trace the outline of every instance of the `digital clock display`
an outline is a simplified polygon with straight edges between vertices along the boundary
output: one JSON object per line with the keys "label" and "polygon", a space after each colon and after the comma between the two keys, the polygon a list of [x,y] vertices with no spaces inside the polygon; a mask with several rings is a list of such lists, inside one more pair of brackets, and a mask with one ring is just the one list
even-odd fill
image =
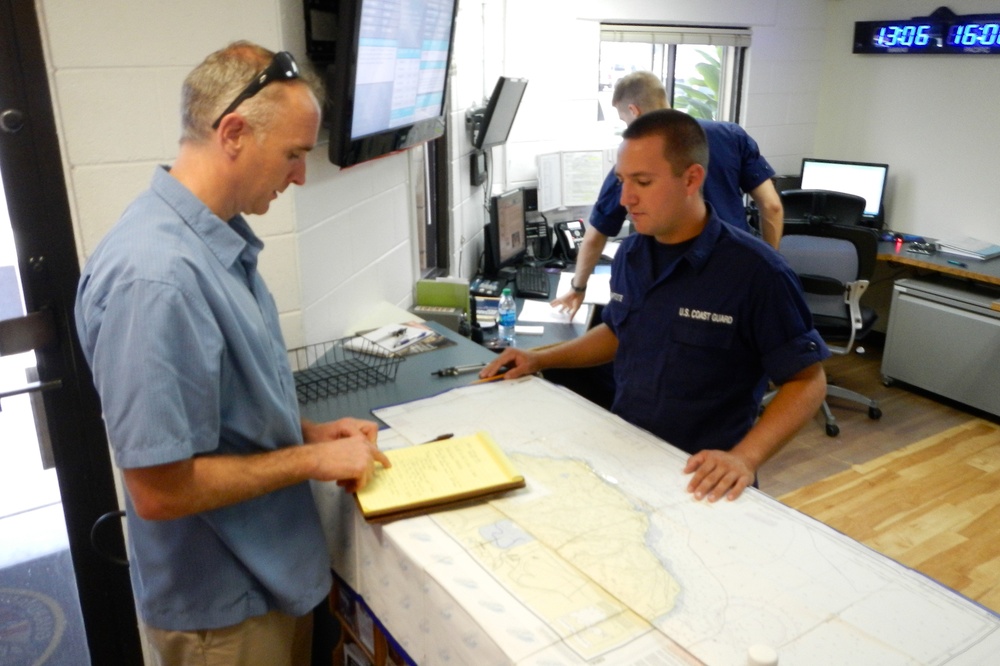
{"label": "digital clock display", "polygon": [[945,44],[951,47],[997,47],[1000,34],[1000,22],[990,22],[986,23],[973,23],[950,25]]}
{"label": "digital clock display", "polygon": [[950,54],[1000,54],[1000,15],[979,15],[957,16],[945,8],[941,8],[928,18],[890,21],[868,21],[855,23],[854,53],[890,54],[894,53],[911,54],[927,53]]}

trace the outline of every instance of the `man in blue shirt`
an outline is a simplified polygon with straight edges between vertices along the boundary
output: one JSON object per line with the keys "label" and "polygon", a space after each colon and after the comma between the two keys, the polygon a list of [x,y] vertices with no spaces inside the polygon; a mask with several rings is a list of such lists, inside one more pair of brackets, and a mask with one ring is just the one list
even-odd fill
{"label": "man in blue shirt", "polygon": [[[718,121],[698,120],[707,136],[710,158],[703,190],[704,199],[711,205],[722,220],[746,231],[751,230],[747,221],[743,197],[744,191],[750,195],[761,213],[761,235],[765,241],[777,249],[783,229],[783,209],[779,195],[770,179],[776,173],[762,155],[756,142],[738,124]],[[599,260],[608,238],[619,235],[627,213],[620,201],[620,185],[613,170],[606,177],[592,210],[587,229],[575,260],[575,271],[571,283],[571,290],[553,301],[552,306],[564,308],[572,317],[583,303],[587,282]],[[620,80],[615,87],[611,103],[627,126],[645,112],[669,107],[664,86],[652,72],[633,72]]]}
{"label": "man in blue shirt", "polygon": [[364,486],[373,476],[375,463],[389,463],[376,446],[377,424],[352,418],[321,424],[300,420],[294,384],[273,299],[256,268],[262,244],[242,216],[246,213],[262,214],[288,185],[305,183],[305,157],[317,141],[322,93],[315,77],[300,72],[289,53],[276,53],[241,41],[210,55],[184,80],[183,135],[174,165],[155,169],[150,189],[138,197],[100,244],[83,270],[76,303],[77,329],[100,396],[110,443],[125,482],[131,575],[137,606],[157,664],[310,664],[311,610],[328,595],[331,580],[327,547],[308,481],[336,481],[350,491]]}
{"label": "man in blue shirt", "polygon": [[[699,499],[735,499],[754,480],[757,469],[815,414],[826,394],[825,377],[821,362],[830,353],[814,328],[796,276],[777,252],[747,233],[722,222],[700,193],[709,158],[705,133],[693,118],[675,110],[658,110],[641,115],[625,131],[615,171],[622,186],[621,202],[628,210],[637,231],[622,243],[613,264],[610,303],[604,308],[604,322],[577,339],[535,352],[509,348],[480,373],[489,378],[506,364],[508,379],[550,368],[590,367],[614,360],[616,390],[612,411],[691,454],[684,473],[693,474],[687,489]],[[780,389],[758,421],[757,414],[768,376]]]}

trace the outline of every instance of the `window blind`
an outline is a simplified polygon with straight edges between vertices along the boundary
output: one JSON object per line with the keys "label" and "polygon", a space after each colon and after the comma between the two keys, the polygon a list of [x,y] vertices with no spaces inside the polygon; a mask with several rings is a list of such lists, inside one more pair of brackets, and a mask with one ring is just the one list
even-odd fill
{"label": "window blind", "polygon": [[674,26],[623,24],[601,24],[601,41],[670,44],[704,44],[721,46],[750,47],[751,32],[749,28],[727,27]]}

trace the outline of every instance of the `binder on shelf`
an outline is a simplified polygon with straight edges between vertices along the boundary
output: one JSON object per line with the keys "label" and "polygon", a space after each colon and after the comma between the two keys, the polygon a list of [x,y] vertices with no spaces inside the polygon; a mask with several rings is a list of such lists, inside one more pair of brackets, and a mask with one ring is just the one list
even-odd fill
{"label": "binder on shelf", "polygon": [[440,306],[458,308],[468,317],[470,316],[469,287],[468,280],[461,278],[440,278],[436,279],[419,279],[415,285],[414,304],[426,306]]}

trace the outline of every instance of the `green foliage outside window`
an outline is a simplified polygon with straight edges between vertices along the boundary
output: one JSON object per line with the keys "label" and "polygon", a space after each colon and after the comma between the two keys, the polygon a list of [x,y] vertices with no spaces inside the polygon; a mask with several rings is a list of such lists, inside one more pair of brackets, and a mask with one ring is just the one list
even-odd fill
{"label": "green foliage outside window", "polygon": [[723,47],[716,46],[710,51],[698,48],[697,52],[703,57],[703,61],[696,64],[695,68],[700,76],[693,76],[686,80],[676,79],[675,84],[673,107],[689,114],[694,117],[709,120],[716,119],[718,112],[720,83],[722,66],[721,61]]}

